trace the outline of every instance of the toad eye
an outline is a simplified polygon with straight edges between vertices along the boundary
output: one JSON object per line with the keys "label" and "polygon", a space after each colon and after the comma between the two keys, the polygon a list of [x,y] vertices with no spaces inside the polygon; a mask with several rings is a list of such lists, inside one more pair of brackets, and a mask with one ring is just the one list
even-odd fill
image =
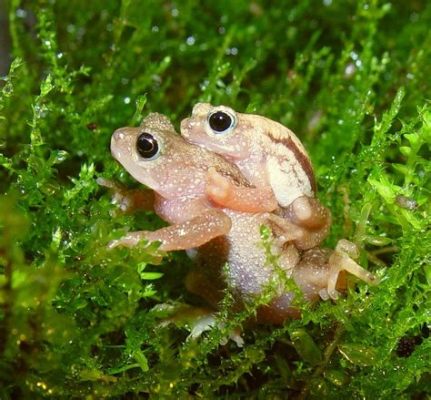
{"label": "toad eye", "polygon": [[208,123],[211,129],[217,134],[226,133],[234,128],[236,124],[236,118],[231,114],[224,111],[217,111],[212,113],[208,117]]}
{"label": "toad eye", "polygon": [[143,132],[138,136],[136,144],[136,148],[141,157],[148,161],[156,159],[159,155],[160,151],[158,143],[155,137],[149,133]]}

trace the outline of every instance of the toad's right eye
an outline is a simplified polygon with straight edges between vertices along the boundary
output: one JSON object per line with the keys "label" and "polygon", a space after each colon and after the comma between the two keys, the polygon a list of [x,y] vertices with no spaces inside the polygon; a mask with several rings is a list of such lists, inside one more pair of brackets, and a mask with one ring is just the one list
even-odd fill
{"label": "toad's right eye", "polygon": [[160,151],[159,145],[157,141],[154,136],[147,132],[143,132],[138,136],[136,144],[136,148],[138,152],[142,158],[148,161],[158,158]]}

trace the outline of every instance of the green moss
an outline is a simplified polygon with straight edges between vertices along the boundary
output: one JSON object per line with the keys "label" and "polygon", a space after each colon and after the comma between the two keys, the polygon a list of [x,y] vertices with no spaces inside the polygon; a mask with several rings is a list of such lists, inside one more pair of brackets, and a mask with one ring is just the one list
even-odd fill
{"label": "green moss", "polygon": [[[0,81],[0,231],[0,398],[137,398],[148,393],[154,398],[187,397],[217,398],[423,398],[431,395],[431,343],[427,333],[431,320],[431,161],[431,45],[431,5],[425,0],[412,2],[346,1],[288,1],[270,6],[265,1],[206,2],[112,1],[32,2],[10,1],[8,7],[13,60],[9,74]],[[336,303],[322,302],[315,308],[305,307],[302,318],[277,328],[265,327],[244,328],[245,348],[239,349],[231,342],[224,346],[218,344],[228,331],[241,324],[254,309],[232,316],[227,309],[232,299],[225,297],[220,315],[224,328],[214,329],[197,340],[185,340],[189,331],[180,325],[159,326],[167,311],[157,305],[198,302],[187,293],[181,281],[191,263],[181,254],[160,255],[155,246],[107,252],[106,243],[129,229],[155,229],[161,222],[151,214],[125,215],[117,212],[107,193],[95,183],[97,175],[135,185],[111,157],[108,146],[113,129],[138,122],[142,115],[155,110],[173,118],[177,127],[198,100],[222,103],[279,120],[296,131],[310,151],[318,178],[320,199],[332,209],[334,222],[327,245],[333,246],[340,237],[349,238],[362,247],[361,264],[378,273],[382,283],[370,289],[361,284]]]}

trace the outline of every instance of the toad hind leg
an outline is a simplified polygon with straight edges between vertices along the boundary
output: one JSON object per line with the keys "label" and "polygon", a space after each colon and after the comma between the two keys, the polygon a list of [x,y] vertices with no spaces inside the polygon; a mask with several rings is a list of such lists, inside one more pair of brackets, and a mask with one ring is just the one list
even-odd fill
{"label": "toad hind leg", "polygon": [[362,267],[353,260],[358,257],[358,249],[352,242],[342,239],[337,244],[335,249],[329,258],[328,262],[329,264],[329,273],[327,285],[327,288],[320,291],[320,295],[324,300],[330,298],[337,299],[339,294],[336,287],[340,272],[345,271],[353,275],[371,285],[375,285],[379,282],[377,277]]}

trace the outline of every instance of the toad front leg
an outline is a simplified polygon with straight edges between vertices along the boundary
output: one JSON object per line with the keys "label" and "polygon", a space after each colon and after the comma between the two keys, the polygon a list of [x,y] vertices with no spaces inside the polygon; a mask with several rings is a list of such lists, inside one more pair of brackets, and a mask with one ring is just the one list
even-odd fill
{"label": "toad front leg", "polygon": [[[317,199],[306,196],[302,196],[293,201],[287,208],[280,208],[275,212],[280,216],[278,225],[286,232],[291,233],[285,236],[290,240],[295,236],[295,245],[300,249],[305,250],[319,245],[326,236],[329,230],[331,223],[331,216],[329,210],[320,203]],[[220,174],[214,169],[209,169],[207,177],[207,181],[206,192],[209,199],[220,206],[244,212],[254,213],[259,212],[270,212],[275,210],[278,206],[277,201],[270,186],[265,186],[257,188],[253,187],[241,187],[237,186],[228,179]]]}
{"label": "toad front leg", "polygon": [[219,210],[215,209],[209,209],[204,213],[186,221],[163,228],[153,232],[143,231],[132,232],[119,239],[111,241],[108,247],[112,248],[120,246],[133,247],[138,244],[140,240],[157,241],[161,241],[160,249],[164,251],[183,250],[200,246],[217,237],[229,233],[231,226],[231,220],[226,214]]}
{"label": "toad front leg", "polygon": [[274,210],[278,207],[278,203],[270,186],[265,186],[260,188],[240,186],[236,186],[233,182],[221,174],[214,168],[209,168],[207,176],[206,193],[209,199],[220,206],[238,211],[253,213],[258,212],[269,212]]}

